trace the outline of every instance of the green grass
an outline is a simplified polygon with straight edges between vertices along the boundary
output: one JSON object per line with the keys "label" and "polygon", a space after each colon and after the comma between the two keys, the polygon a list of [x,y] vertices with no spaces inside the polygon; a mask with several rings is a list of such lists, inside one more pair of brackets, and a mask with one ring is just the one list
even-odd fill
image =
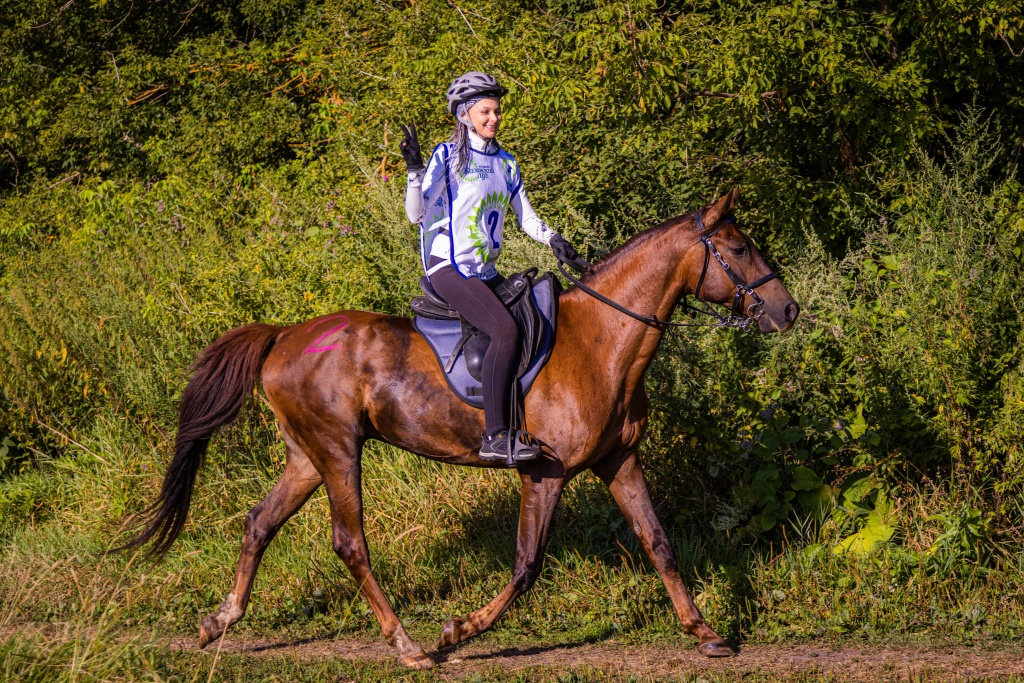
{"label": "green grass", "polygon": [[[126,537],[120,519],[152,498],[162,477],[161,446],[133,432],[131,422],[104,421],[76,456],[41,463],[37,475],[9,479],[0,486],[5,501],[18,501],[24,517],[4,520],[0,570],[0,680],[194,680],[206,680],[212,660],[207,654],[167,649],[168,638],[196,638],[198,621],[229,591],[245,512],[269,490],[281,468],[281,447],[243,425],[221,436],[200,476],[190,524],[165,561],[154,566],[139,555],[104,555],[103,550]],[[1024,632],[1024,574],[1020,557],[943,574],[911,563],[904,547],[886,546],[865,557],[832,553],[840,531],[825,524],[790,525],[783,546],[745,546],[701,530],[707,519],[665,519],[689,587],[714,627],[733,640],[751,643],[852,643],[937,642],[1011,644]],[[387,447],[373,447],[365,458],[366,525],[375,572],[414,639],[431,648],[443,619],[476,609],[494,596],[511,577],[518,506],[518,482],[512,473],[445,467]],[[602,484],[588,474],[570,484],[558,512],[544,570],[536,586],[484,637],[495,647],[614,641],[628,645],[687,642],[662,586]],[[379,638],[373,616],[331,548],[326,497],[319,491],[271,544],[259,572],[247,616],[231,630],[252,639]],[[212,680],[428,680],[377,662],[295,661],[285,656],[251,656],[223,655]],[[605,680],[593,672],[555,669],[523,672],[519,680]],[[497,671],[478,680],[507,680]],[[914,501],[905,502],[904,516],[909,520]]]}

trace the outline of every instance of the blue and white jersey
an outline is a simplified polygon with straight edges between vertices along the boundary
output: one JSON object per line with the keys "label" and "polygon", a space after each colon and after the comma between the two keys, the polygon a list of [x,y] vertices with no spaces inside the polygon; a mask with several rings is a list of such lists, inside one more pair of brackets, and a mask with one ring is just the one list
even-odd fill
{"label": "blue and white jersey", "polygon": [[[457,171],[454,144],[444,143],[436,147],[428,163],[421,187],[422,204],[418,216],[411,206],[418,197],[407,197],[407,212],[411,220],[420,224],[421,261],[428,275],[440,268],[452,265],[465,277],[491,278],[496,274],[495,263],[501,251],[504,223],[510,208],[516,213],[524,232],[546,244],[555,233],[538,218],[526,198],[518,165],[514,157],[505,150],[482,151],[482,140],[471,140],[470,160],[464,172]],[[414,178],[410,175],[408,193],[416,193]],[[429,264],[432,256],[444,261],[430,268]]]}

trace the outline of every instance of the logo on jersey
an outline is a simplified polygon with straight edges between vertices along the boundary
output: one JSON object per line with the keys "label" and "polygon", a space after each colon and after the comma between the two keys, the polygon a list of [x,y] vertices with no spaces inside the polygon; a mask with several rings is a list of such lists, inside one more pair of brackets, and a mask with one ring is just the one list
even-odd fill
{"label": "logo on jersey", "polygon": [[485,165],[481,165],[471,158],[468,163],[466,170],[459,174],[462,180],[468,182],[473,182],[486,181],[491,174],[494,173],[494,169],[489,163]]}
{"label": "logo on jersey", "polygon": [[484,196],[471,210],[468,217],[468,229],[475,256],[482,262],[490,261],[492,255],[497,253],[501,246],[501,234],[505,214],[509,206],[509,196],[500,192],[491,192]]}

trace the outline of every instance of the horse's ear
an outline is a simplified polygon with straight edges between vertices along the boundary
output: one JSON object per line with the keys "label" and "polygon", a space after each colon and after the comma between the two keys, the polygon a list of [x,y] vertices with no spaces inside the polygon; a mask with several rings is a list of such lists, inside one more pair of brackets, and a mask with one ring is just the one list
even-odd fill
{"label": "horse's ear", "polygon": [[732,215],[735,206],[737,202],[739,191],[738,186],[734,186],[730,191],[705,210],[703,218],[705,225],[709,228],[713,227],[723,218]]}

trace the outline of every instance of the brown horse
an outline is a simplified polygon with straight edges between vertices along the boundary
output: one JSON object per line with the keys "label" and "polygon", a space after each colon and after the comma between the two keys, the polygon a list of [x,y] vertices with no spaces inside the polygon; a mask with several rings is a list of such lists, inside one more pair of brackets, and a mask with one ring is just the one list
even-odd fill
{"label": "brown horse", "polygon": [[[260,559],[274,535],[322,483],[326,487],[331,510],[334,549],[353,575],[403,665],[427,669],[434,661],[408,636],[372,572],[363,527],[360,460],[363,443],[372,438],[445,463],[472,466],[503,466],[477,458],[484,413],[461,402],[449,389],[431,349],[406,318],[349,310],[288,327],[252,324],[229,331],[201,353],[182,399],[175,453],[146,527],[132,545],[155,541],[153,552],[163,555],[184,526],[200,459],[216,429],[233,421],[260,378],[288,449],[285,473],[266,498],[248,513],[234,586],[217,611],[202,619],[199,645],[204,648],[244,615]],[[637,321],[573,287],[560,296],[555,349],[525,401],[526,423],[554,454],[519,466],[522,492],[514,572],[510,584],[487,605],[463,618],[450,619],[442,628],[438,647],[453,646],[487,630],[538,577],[553,515],[564,486],[588,467],[605,483],[659,573],[686,632],[699,639],[699,651],[706,656],[730,656],[734,651],[704,620],[681,579],[669,541],[653,509],[637,454],[649,408],[643,380],[666,327]],[[791,328],[800,309],[781,282],[765,277],[771,273],[752,243],[735,224],[726,224],[738,195],[735,189],[702,212],[672,219],[639,234],[590,269],[584,284],[639,314],[667,320],[683,295],[698,293],[705,302],[730,303],[743,312],[760,297],[737,290],[724,267],[706,260],[715,251],[746,284],[759,278],[761,303],[757,325],[763,333]],[[716,232],[708,248],[699,237]]]}

